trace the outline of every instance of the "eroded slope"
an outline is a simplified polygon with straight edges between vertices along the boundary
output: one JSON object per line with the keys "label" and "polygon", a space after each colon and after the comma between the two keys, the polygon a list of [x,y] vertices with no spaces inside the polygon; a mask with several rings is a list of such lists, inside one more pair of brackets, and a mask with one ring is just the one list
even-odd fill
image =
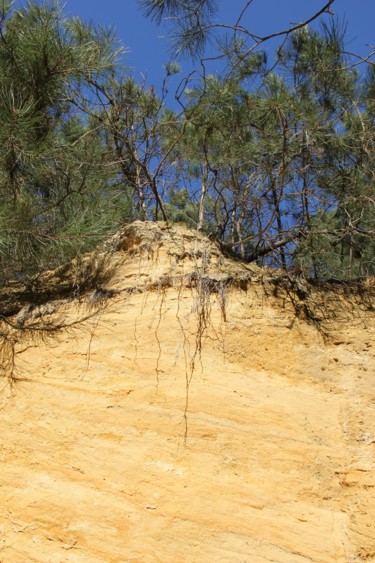
{"label": "eroded slope", "polygon": [[[303,280],[294,282],[225,258],[212,242],[183,228],[169,228],[162,225],[132,224],[109,243],[111,277],[91,292],[36,307],[27,306],[5,320],[8,338],[15,341],[17,383],[10,387],[8,378],[2,378],[0,454],[0,560],[7,563],[30,561],[123,562],[339,562],[371,560],[375,557],[374,460],[375,437],[374,368],[374,323],[370,286],[364,294],[338,287],[331,293],[308,287]],[[69,329],[52,330],[55,325],[71,325]]]}

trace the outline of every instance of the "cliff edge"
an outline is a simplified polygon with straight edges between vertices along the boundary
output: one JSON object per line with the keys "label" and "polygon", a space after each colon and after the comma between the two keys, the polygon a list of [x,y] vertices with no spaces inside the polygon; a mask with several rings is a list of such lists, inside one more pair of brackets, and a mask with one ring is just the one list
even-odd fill
{"label": "cliff edge", "polygon": [[0,380],[0,562],[39,562],[240,563],[358,562],[375,560],[375,347],[374,284],[316,286],[307,280],[267,270],[226,257],[215,242],[182,226],[136,222],[123,228],[94,255],[38,277],[30,288],[15,283],[0,293],[0,330],[2,369]]}

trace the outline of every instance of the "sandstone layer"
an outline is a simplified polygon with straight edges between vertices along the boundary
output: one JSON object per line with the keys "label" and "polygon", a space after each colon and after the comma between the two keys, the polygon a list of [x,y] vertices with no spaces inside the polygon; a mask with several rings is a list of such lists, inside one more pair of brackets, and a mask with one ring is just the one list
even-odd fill
{"label": "sandstone layer", "polygon": [[[105,274],[90,291],[75,281],[69,291],[69,267],[57,281],[56,273],[45,274],[48,286],[39,302],[6,297],[1,328],[3,373],[0,382],[0,562],[5,563],[29,562],[250,563],[354,562],[375,560],[375,404],[374,393],[375,351],[374,287],[352,288],[341,285],[319,288],[303,280],[267,271],[226,257],[212,241],[183,227],[133,223],[108,242],[99,258]],[[60,282],[65,286],[60,296],[56,288]]]}

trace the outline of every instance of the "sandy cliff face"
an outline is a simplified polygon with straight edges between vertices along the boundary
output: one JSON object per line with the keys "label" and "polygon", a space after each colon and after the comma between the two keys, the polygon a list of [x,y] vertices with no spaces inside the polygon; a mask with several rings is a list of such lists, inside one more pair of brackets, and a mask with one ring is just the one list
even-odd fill
{"label": "sandy cliff face", "polygon": [[171,228],[154,224],[132,224],[108,243],[108,278],[96,290],[59,300],[55,296],[36,308],[22,303],[2,325],[4,371],[11,375],[13,362],[8,353],[15,351],[14,385],[5,375],[0,381],[0,562],[29,562],[242,562],[351,562],[375,560],[375,421],[374,376],[375,369],[373,289],[353,290],[337,286],[331,291],[309,287],[303,280],[292,281],[225,258],[211,241],[182,227]]}

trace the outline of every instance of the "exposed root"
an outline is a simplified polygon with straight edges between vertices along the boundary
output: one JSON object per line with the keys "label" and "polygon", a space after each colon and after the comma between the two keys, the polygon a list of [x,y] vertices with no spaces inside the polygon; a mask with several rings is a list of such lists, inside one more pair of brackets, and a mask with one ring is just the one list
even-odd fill
{"label": "exposed root", "polygon": [[[50,317],[51,313],[41,313],[40,308],[30,309],[27,315],[22,313],[22,323],[19,315],[11,320],[5,317],[0,317],[0,361],[1,369],[0,376],[8,381],[12,387],[19,381],[26,379],[20,376],[16,361],[17,345],[22,342],[23,346],[37,345],[65,331],[70,331],[79,328],[82,324],[95,317],[105,309],[107,301],[103,301],[89,307],[85,303],[83,314],[74,320],[69,322],[62,318]],[[93,330],[90,337],[88,357],[88,363],[89,363],[91,343],[93,336]],[[99,321],[97,318],[94,331]],[[87,373],[88,364],[84,372]]]}
{"label": "exposed root", "polygon": [[[29,345],[53,336],[60,332],[72,330],[91,318],[93,322],[89,337],[84,378],[90,366],[92,342],[100,320],[99,315],[113,296],[142,293],[141,307],[134,323],[134,363],[136,363],[141,341],[138,324],[150,302],[149,295],[157,293],[157,299],[150,325],[154,332],[157,349],[155,367],[157,393],[162,372],[163,344],[160,337],[160,330],[167,311],[166,303],[169,287],[178,291],[176,319],[180,328],[181,340],[175,355],[175,362],[182,348],[185,367],[185,400],[183,414],[185,444],[188,438],[188,419],[191,387],[196,370],[202,366],[202,355],[206,338],[213,338],[220,341],[224,350],[224,332],[222,328],[227,321],[228,293],[234,287],[246,292],[250,285],[260,288],[264,301],[270,296],[279,307],[294,310],[296,316],[311,324],[326,338],[330,320],[339,316],[361,317],[362,312],[374,311],[374,287],[348,287],[344,284],[322,288],[310,281],[279,272],[270,273],[224,258],[217,246],[202,235],[185,230],[181,235],[176,228],[155,224],[133,224],[127,226],[107,244],[106,251],[92,259],[87,257],[79,263],[72,264],[53,272],[46,272],[33,281],[32,287],[9,287],[0,292],[0,356],[2,374],[12,385],[20,378],[16,358],[18,344]],[[107,289],[112,272],[110,258],[114,252],[124,252],[138,260],[138,275],[130,276],[132,286],[124,284],[120,289]],[[61,304],[74,300],[85,308],[77,319],[69,323],[57,316]],[[156,276],[154,268],[163,251],[171,261],[171,268]],[[192,305],[188,313],[183,315],[181,305],[184,290],[190,290]],[[219,331],[211,319],[219,307],[221,322]],[[186,263],[189,269],[186,274]]]}

